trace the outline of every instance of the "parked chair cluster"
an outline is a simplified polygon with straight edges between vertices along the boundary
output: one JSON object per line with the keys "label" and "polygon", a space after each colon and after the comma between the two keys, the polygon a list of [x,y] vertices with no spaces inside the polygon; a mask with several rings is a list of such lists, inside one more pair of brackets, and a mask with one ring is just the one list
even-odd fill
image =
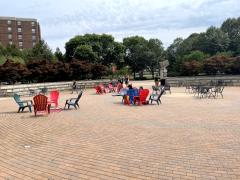
{"label": "parked chair cluster", "polygon": [[220,94],[223,99],[223,94],[224,86],[215,86],[215,87],[211,89],[209,96],[209,99],[211,97],[215,98],[220,96]]}
{"label": "parked chair cluster", "polygon": [[110,82],[108,85],[105,85],[101,83],[97,85],[94,87],[96,91],[96,94],[100,94],[111,93],[116,92],[120,93],[118,92],[123,88],[122,84],[120,85],[121,84],[117,84],[115,87],[114,84]]}
{"label": "parked chair cluster", "polygon": [[[49,114],[51,109],[51,105],[54,104],[54,110],[59,109],[58,107],[59,105],[58,100],[59,102],[59,91],[55,90],[54,90],[50,92],[50,97],[48,97],[44,94],[41,93],[33,97],[33,101],[31,100],[21,100],[20,95],[16,94],[13,95],[15,102],[19,105],[18,112],[23,112],[25,108],[28,108],[31,113],[32,111],[32,106],[34,111],[35,116],[38,114]],[[64,109],[68,108],[69,110],[72,105],[75,109],[79,108],[79,101],[82,96],[83,92],[84,91],[80,91],[79,95],[75,98],[71,98],[66,100],[64,107]]]}
{"label": "parked chair cluster", "polygon": [[[152,92],[149,97],[149,95],[150,91],[147,89],[142,88],[144,87],[140,87],[138,90],[136,87],[132,87],[132,84],[129,84],[128,87],[124,88],[122,88],[111,96],[116,97],[118,97],[116,96],[122,97],[122,103],[128,105],[142,105],[151,103],[155,102],[159,105],[161,102],[161,97],[165,92],[165,86],[152,86]],[[170,91],[170,86],[169,87],[168,85],[167,90]],[[120,85],[122,85],[122,83],[117,84]]]}
{"label": "parked chair cluster", "polygon": [[218,81],[217,83],[210,82],[210,85],[208,84],[205,85],[201,83],[188,85],[186,87],[185,92],[192,93],[196,96],[200,98],[212,98],[210,97],[216,98],[220,96],[223,98],[223,93],[224,87],[222,81]]}

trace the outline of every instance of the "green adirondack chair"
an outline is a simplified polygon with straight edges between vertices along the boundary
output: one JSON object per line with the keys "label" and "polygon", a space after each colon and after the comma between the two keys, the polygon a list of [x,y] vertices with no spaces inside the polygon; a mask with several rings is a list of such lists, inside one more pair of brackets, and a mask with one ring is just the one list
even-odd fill
{"label": "green adirondack chair", "polygon": [[16,94],[14,94],[14,97],[13,95],[15,101],[18,105],[19,106],[18,113],[21,112],[23,112],[26,107],[28,107],[29,111],[32,112],[32,108],[31,110],[32,105],[32,101],[31,100],[27,100],[23,101],[21,100],[20,95]]}

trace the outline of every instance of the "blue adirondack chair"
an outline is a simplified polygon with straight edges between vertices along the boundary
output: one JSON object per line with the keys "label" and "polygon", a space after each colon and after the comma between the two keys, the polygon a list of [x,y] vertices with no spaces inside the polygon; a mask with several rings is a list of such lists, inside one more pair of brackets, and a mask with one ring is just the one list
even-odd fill
{"label": "blue adirondack chair", "polygon": [[32,101],[30,100],[22,101],[20,97],[21,96],[17,94],[13,94],[15,95],[13,96],[15,101],[18,105],[19,106],[18,113],[21,112],[23,112],[26,107],[28,107],[29,111],[32,112],[32,108],[31,110],[32,105]]}

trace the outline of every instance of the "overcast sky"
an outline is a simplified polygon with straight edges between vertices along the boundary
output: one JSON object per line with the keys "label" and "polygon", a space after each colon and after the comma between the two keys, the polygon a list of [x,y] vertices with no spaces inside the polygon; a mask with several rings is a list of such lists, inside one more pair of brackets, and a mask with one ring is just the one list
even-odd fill
{"label": "overcast sky", "polygon": [[138,35],[143,36],[148,39],[151,38],[159,38],[163,43],[166,48],[177,37],[186,37],[192,33],[205,31],[210,26],[220,26],[223,21],[229,17],[240,17],[240,0],[0,0],[0,16],[35,18],[40,22],[42,37],[49,45],[54,52],[57,46],[63,51],[66,42],[75,35],[89,33],[103,33],[112,34],[117,41],[122,41],[122,38],[134,35]]}

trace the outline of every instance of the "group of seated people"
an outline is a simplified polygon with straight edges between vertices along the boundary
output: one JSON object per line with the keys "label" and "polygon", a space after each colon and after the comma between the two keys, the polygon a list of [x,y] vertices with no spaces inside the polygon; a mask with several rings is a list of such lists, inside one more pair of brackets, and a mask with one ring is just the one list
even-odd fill
{"label": "group of seated people", "polygon": [[96,91],[97,94],[101,94],[109,92],[114,92],[116,93],[112,95],[115,96],[121,96],[123,97],[122,102],[125,104],[130,105],[139,104],[137,105],[145,104],[149,104],[149,100],[151,104],[153,102],[151,101],[156,101],[158,104],[161,103],[160,98],[160,94],[163,90],[161,86],[158,89],[154,94],[154,90],[153,88],[153,92],[150,96],[148,100],[147,99],[150,91],[148,90],[150,89],[145,89],[141,86],[138,88],[132,86],[132,84],[124,85],[123,86],[123,82],[118,81],[117,83],[110,82],[108,85],[99,84],[99,85],[95,87]]}
{"label": "group of seated people", "polygon": [[123,100],[124,104],[129,104],[127,105],[133,104],[137,104],[135,103],[142,104],[146,104],[148,103],[146,99],[147,99],[149,92],[149,90],[147,89],[143,89],[142,85],[139,89],[137,88],[133,88],[131,84],[126,87],[128,88],[122,88],[119,93],[122,95],[123,95]]}

